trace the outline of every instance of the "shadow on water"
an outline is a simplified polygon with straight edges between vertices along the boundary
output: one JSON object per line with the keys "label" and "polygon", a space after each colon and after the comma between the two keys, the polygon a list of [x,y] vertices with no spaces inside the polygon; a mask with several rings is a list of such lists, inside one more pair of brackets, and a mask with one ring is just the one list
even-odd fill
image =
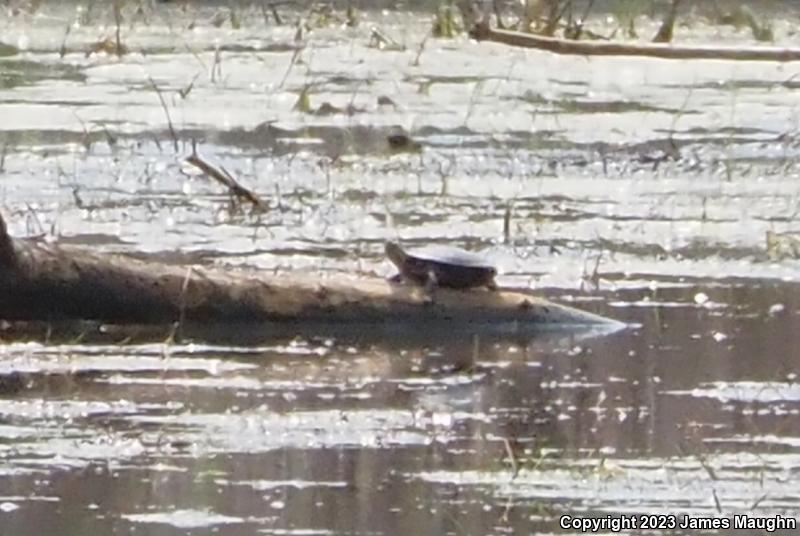
{"label": "shadow on water", "polygon": [[297,340],[329,341],[348,345],[376,347],[386,351],[395,351],[435,345],[449,347],[481,341],[486,342],[513,342],[518,344],[557,345],[564,341],[577,341],[610,334],[626,328],[624,324],[609,320],[606,324],[588,325],[555,324],[551,325],[485,322],[466,324],[459,322],[433,320],[422,325],[414,322],[394,322],[390,320],[378,323],[295,322],[182,323],[159,325],[119,325],[82,321],[31,322],[6,322],[0,333],[4,342],[44,341],[47,345],[98,344],[132,345],[157,343],[187,345],[205,345],[223,352],[228,348],[256,348],[263,345],[281,344]]}
{"label": "shadow on water", "polygon": [[81,82],[86,82],[86,76],[79,68],[67,65],[43,65],[38,61],[7,59],[2,62],[3,71],[0,77],[0,89],[6,90],[15,88],[22,85],[34,86],[44,81]]}

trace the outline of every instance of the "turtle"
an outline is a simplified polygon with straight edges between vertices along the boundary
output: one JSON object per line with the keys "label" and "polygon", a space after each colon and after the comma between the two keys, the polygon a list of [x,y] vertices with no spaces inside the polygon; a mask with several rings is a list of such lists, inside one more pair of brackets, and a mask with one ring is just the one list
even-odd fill
{"label": "turtle", "polygon": [[406,280],[425,287],[430,293],[438,287],[461,289],[485,287],[496,291],[497,286],[494,280],[497,273],[496,268],[479,255],[456,247],[436,245],[406,251],[396,242],[389,241],[385,246],[385,254],[400,271],[392,280]]}

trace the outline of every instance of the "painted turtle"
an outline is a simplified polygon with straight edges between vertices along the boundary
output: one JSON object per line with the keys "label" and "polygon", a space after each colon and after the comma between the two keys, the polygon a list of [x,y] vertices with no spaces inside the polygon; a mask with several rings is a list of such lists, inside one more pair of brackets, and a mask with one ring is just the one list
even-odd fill
{"label": "painted turtle", "polygon": [[455,247],[445,246],[432,246],[406,251],[396,242],[387,242],[385,248],[386,255],[398,269],[400,273],[394,279],[404,279],[425,287],[429,292],[438,287],[462,289],[485,286],[492,290],[497,288],[494,278],[497,272],[495,267],[478,255]]}

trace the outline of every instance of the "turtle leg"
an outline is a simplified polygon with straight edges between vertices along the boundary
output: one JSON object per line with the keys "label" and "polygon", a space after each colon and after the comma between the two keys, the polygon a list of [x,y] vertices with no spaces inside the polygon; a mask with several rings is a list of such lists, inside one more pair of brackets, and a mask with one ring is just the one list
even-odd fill
{"label": "turtle leg", "polygon": [[404,279],[401,273],[398,272],[398,273],[394,275],[387,278],[387,281],[394,284],[399,284],[404,282]]}
{"label": "turtle leg", "polygon": [[438,278],[435,270],[431,268],[427,273],[427,280],[424,287],[426,294],[426,303],[433,303],[435,300],[435,293],[438,286]]}

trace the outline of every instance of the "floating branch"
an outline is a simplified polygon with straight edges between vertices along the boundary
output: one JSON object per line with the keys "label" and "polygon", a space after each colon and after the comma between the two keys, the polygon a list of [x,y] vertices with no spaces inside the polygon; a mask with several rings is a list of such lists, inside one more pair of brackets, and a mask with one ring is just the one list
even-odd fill
{"label": "floating branch", "polygon": [[491,29],[485,22],[474,26],[469,35],[479,40],[492,41],[509,45],[544,50],[558,54],[564,54],[594,56],[637,56],[668,59],[711,59],[749,61],[774,61],[779,62],[800,61],[800,48],[762,47],[736,47],[680,45],[655,43],[623,43],[589,42],[561,39],[505,30]]}

